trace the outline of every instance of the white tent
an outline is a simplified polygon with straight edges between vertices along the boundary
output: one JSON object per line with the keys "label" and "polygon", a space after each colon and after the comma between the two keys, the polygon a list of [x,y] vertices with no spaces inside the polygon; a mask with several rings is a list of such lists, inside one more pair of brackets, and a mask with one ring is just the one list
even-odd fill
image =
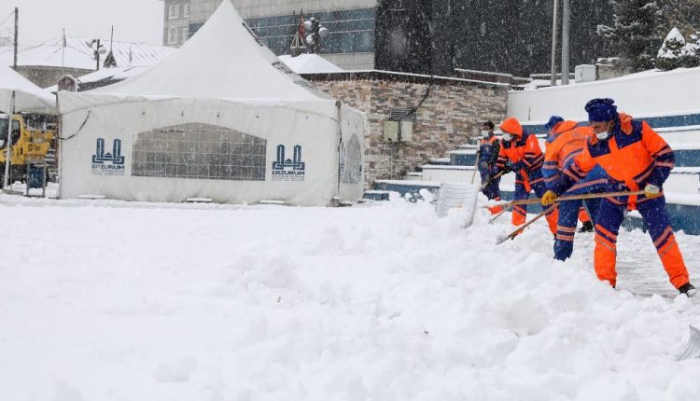
{"label": "white tent", "polygon": [[[46,113],[55,111],[55,101],[51,94],[43,90],[9,67],[0,65],[0,112],[10,113],[13,106],[15,112],[39,112]],[[15,97],[14,106],[11,102],[13,92]]]}
{"label": "white tent", "polygon": [[99,195],[117,199],[179,202],[192,198],[209,198],[216,202],[253,203],[265,200],[274,200],[296,205],[326,205],[334,197],[352,201],[361,197],[363,187],[362,160],[367,120],[366,116],[326,96],[290,70],[253,34],[229,2],[225,0],[217,11],[192,39],[168,59],[137,76],[104,88],[80,93],[59,92],[59,107],[62,118],[62,141],[60,197],[71,198],[87,195]]}

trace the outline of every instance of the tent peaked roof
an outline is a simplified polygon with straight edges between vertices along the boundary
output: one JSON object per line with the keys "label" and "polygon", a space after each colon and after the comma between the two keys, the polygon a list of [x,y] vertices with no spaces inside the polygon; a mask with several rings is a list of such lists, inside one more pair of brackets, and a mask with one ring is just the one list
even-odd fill
{"label": "tent peaked roof", "polygon": [[108,94],[181,97],[205,99],[260,99],[303,100],[309,101],[330,99],[292,71],[273,54],[253,33],[234,8],[230,1],[223,1],[221,5],[204,26],[186,43],[170,57],[142,74],[124,81],[92,92]]}
{"label": "tent peaked roof", "polygon": [[55,100],[51,95],[40,88],[9,67],[0,65],[0,112],[9,113],[10,111],[11,94],[15,91],[15,102],[14,109],[18,112],[52,112],[55,107]]}

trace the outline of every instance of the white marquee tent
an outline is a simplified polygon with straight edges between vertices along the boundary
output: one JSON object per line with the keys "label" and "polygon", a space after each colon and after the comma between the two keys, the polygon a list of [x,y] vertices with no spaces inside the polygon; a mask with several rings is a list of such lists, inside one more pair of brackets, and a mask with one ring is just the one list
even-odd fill
{"label": "white marquee tent", "polygon": [[[52,95],[38,87],[18,73],[9,67],[0,65],[0,112],[5,113],[9,113],[13,110],[19,112],[51,113],[55,111],[55,101]],[[14,103],[12,103],[12,98],[14,92]]]}
{"label": "white marquee tent", "polygon": [[59,105],[62,121],[61,178],[60,196],[64,198],[97,195],[118,199],[179,202],[192,198],[209,198],[216,202],[251,203],[273,200],[295,205],[326,205],[333,197],[351,201],[361,197],[363,188],[362,160],[367,119],[365,115],[325,95],[294,73],[255,37],[228,0],[224,2],[194,37],[168,59],[137,76],[98,90],[77,93],[59,92]]}

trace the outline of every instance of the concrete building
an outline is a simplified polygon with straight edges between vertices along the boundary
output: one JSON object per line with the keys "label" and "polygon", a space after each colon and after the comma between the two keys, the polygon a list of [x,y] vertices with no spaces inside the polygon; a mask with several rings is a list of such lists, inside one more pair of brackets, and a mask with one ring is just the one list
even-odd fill
{"label": "concrete building", "polygon": [[[278,55],[289,54],[291,44],[299,23],[299,14],[303,11],[306,18],[315,17],[328,28],[329,34],[323,41],[322,56],[345,70],[380,70],[452,76],[457,68],[525,76],[550,71],[552,11],[553,0],[532,1],[522,0],[230,0],[254,32]],[[612,23],[607,0],[582,0],[571,4],[571,68],[579,64],[593,64],[603,53],[603,42],[596,32],[596,25]],[[197,31],[219,5],[222,0],[164,0],[164,45],[178,46]]]}
{"label": "concrete building", "polygon": [[[291,44],[300,22],[300,14],[303,12],[305,18],[315,17],[329,30],[329,34],[323,40],[323,57],[344,69],[374,69],[374,49],[375,19],[377,0],[291,0],[287,1],[271,0],[231,0],[235,7],[251,28],[267,45],[277,55],[289,54]],[[163,44],[167,46],[178,46],[182,44],[202,26],[220,4],[222,0],[162,0],[164,4]]]}

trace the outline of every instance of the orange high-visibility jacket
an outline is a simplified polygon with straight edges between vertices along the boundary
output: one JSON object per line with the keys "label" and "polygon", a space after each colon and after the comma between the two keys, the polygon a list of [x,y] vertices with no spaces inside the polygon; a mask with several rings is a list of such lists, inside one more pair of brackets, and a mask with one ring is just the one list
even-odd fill
{"label": "orange high-visibility jacket", "polygon": [[636,191],[648,184],[660,186],[664,183],[674,165],[675,160],[673,152],[666,142],[645,121],[633,120],[631,116],[620,113],[611,137],[607,140],[599,141],[595,136],[591,138],[582,153],[576,157],[569,167],[564,170],[560,180],[550,187],[559,195],[576,182],[582,179],[596,164],[601,166],[612,180],[614,184],[620,184],[630,190]]}
{"label": "orange high-visibility jacket", "polygon": [[537,137],[533,134],[525,134],[525,137],[517,136],[511,141],[503,141],[499,154],[497,165],[499,169],[503,169],[507,161],[510,161],[516,171],[524,169],[529,173],[537,171],[542,167],[544,160],[544,155],[539,144]]}
{"label": "orange high-visibility jacket", "polygon": [[544,166],[543,168],[547,170],[560,170],[564,168],[577,156],[581,153],[586,146],[587,142],[594,136],[594,132],[592,128],[588,126],[579,126],[577,122],[568,120],[558,124],[555,128],[553,133],[547,139]]}

